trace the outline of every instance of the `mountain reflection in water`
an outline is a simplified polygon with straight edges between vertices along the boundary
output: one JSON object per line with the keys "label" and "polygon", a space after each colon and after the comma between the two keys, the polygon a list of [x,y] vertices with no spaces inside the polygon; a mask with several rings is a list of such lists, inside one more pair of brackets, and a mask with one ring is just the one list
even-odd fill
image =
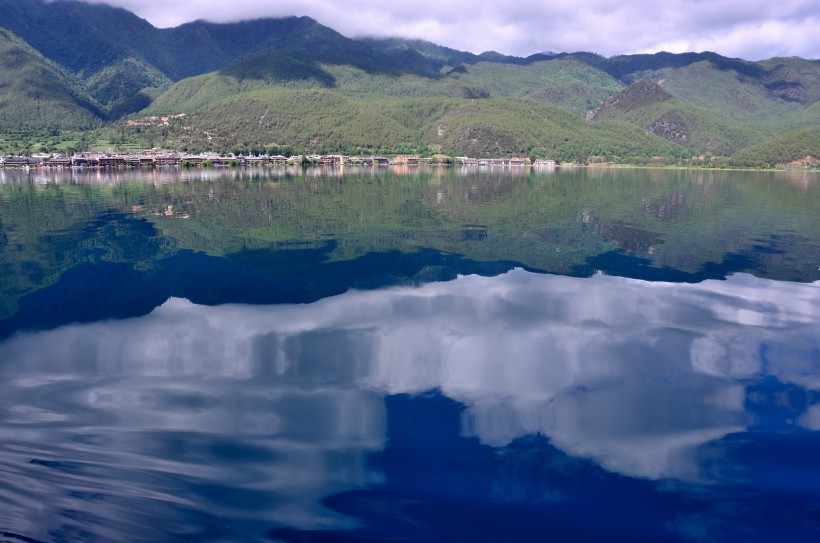
{"label": "mountain reflection in water", "polygon": [[[159,540],[174,535],[214,541],[213,525],[228,522],[248,541],[270,529],[351,530],[360,525],[351,517],[334,510],[331,498],[358,489],[391,487],[380,453],[397,442],[390,434],[392,398],[431,392],[460,405],[460,439],[476,438],[481,445],[501,450],[531,436],[542,436],[568,457],[583,459],[618,475],[700,489],[753,484],[744,470],[728,464],[725,437],[767,431],[810,436],[815,453],[820,421],[820,283],[775,282],[742,274],[697,284],[652,283],[602,275],[586,279],[513,271],[497,277],[463,276],[454,281],[373,291],[353,291],[306,305],[206,307],[173,297],[147,316],[17,334],[0,345],[0,503],[0,530],[46,539],[57,530],[109,540]],[[791,510],[807,533],[818,533],[817,521],[799,517],[820,506],[817,472],[804,474],[803,505]],[[699,536],[689,516],[675,529],[689,539],[714,540],[714,533]]]}

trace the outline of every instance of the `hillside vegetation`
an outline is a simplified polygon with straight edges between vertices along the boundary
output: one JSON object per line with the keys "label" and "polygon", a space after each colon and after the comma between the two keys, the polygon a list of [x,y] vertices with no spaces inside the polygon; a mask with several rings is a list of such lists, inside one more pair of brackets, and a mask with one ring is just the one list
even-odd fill
{"label": "hillside vegetation", "polygon": [[585,123],[578,113],[543,102],[525,101],[504,97],[465,98],[473,86],[448,78],[428,80],[416,75],[388,76],[381,74],[369,77],[364,71],[349,67],[318,65],[303,72],[304,77],[272,75],[279,83],[272,86],[269,80],[236,77],[233,69],[185,80],[175,85],[160,97],[143,113],[158,116],[186,112],[185,120],[171,126],[140,127],[140,134],[152,140],[166,138],[178,145],[193,148],[228,148],[232,145],[256,149],[294,148],[311,152],[444,152],[474,156],[501,155],[505,154],[550,156],[577,162],[592,156],[629,157],[685,154],[684,148],[624,122]]}
{"label": "hillside vegetation", "polygon": [[736,154],[739,158],[751,161],[758,161],[765,164],[805,160],[809,164],[816,165],[820,156],[820,127],[816,126],[810,129],[790,132],[742,149]]}
{"label": "hillside vegetation", "polygon": [[673,96],[655,82],[644,80],[639,80],[589,113],[587,118],[591,120],[612,119],[621,119],[642,127],[646,131],[678,144],[695,154],[706,152],[713,154],[726,156],[731,155],[752,141],[759,140],[759,133],[730,119],[722,118]]}
{"label": "hillside vegetation", "polygon": [[98,127],[101,112],[90,96],[67,74],[7,30],[0,28],[0,109],[0,126],[4,127],[6,132],[21,132],[39,130],[45,127],[54,130],[83,130]]}
{"label": "hillside vegetation", "polygon": [[705,53],[630,55],[607,58],[591,53],[536,54],[523,59],[492,52],[475,55],[419,40],[393,39],[351,39],[304,16],[220,24],[199,21],[161,30],[124,9],[73,0],[0,0],[0,152],[5,138],[27,133],[23,141],[75,141],[75,148],[99,139],[135,146],[175,147],[188,150],[266,150],[298,153],[327,151],[523,155],[571,161],[685,161],[715,155],[745,165],[771,165],[816,156],[817,130],[820,125],[820,61],[780,57],[754,63]]}

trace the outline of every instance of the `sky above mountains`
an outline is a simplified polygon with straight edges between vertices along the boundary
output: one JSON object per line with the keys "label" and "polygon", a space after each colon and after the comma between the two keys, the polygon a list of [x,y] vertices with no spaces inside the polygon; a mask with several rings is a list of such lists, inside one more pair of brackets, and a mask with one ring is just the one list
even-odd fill
{"label": "sky above mountains", "polygon": [[307,15],[349,37],[374,36],[394,36],[420,38],[461,50],[477,53],[491,50],[522,57],[539,52],[591,51],[608,56],[633,53],[713,51],[726,56],[757,60],[778,56],[820,57],[820,0],[653,0],[520,0],[514,3],[503,0],[355,0],[231,0],[103,0],[107,4],[126,8],[159,27],[171,27],[198,19],[225,22],[264,17]]}

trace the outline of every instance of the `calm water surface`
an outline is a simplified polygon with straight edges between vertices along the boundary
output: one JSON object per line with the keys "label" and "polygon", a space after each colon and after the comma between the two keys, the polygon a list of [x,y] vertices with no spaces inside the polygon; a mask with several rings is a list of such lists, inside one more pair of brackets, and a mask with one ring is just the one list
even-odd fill
{"label": "calm water surface", "polygon": [[279,170],[244,171],[44,172],[0,171],[0,541],[338,541],[817,541],[820,537],[820,182],[819,174],[650,170],[345,170]]}

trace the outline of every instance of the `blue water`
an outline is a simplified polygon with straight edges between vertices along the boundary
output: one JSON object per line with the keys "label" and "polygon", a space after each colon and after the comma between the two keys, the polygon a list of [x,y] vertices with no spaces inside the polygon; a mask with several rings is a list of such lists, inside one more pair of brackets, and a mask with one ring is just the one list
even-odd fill
{"label": "blue water", "polygon": [[[417,240],[417,248],[372,249],[344,259],[333,254],[349,242],[347,233],[326,231],[323,240],[222,252],[196,245],[186,223],[148,219],[131,210],[131,196],[104,197],[87,185],[45,185],[72,205],[59,207],[34,185],[16,185],[0,196],[7,292],[16,295],[13,308],[0,324],[0,541],[424,541],[816,541],[820,536],[820,283],[803,264],[817,247],[810,217],[794,222],[820,186],[800,187],[788,225],[772,229],[768,246],[754,240],[743,250],[738,231],[715,243],[729,251],[716,265],[712,248],[692,248],[692,261],[659,264],[664,246],[685,235],[674,229],[650,235],[610,225],[583,231],[604,241],[566,241],[561,250],[591,251],[569,276],[509,258],[514,240],[471,254],[443,251],[414,230],[391,234]],[[506,228],[487,222],[484,235],[459,237],[465,252],[492,242]],[[44,217],[33,226],[14,214],[23,199],[45,203],[22,217]],[[60,210],[82,208],[94,219],[61,219]],[[683,226],[694,212],[686,206],[671,222]],[[716,220],[726,223],[743,211],[728,207]],[[243,230],[238,235],[249,246],[262,230]],[[337,186],[336,180],[320,181],[319,192]],[[480,188],[493,180],[467,179]],[[578,229],[590,222],[579,212]]]}

